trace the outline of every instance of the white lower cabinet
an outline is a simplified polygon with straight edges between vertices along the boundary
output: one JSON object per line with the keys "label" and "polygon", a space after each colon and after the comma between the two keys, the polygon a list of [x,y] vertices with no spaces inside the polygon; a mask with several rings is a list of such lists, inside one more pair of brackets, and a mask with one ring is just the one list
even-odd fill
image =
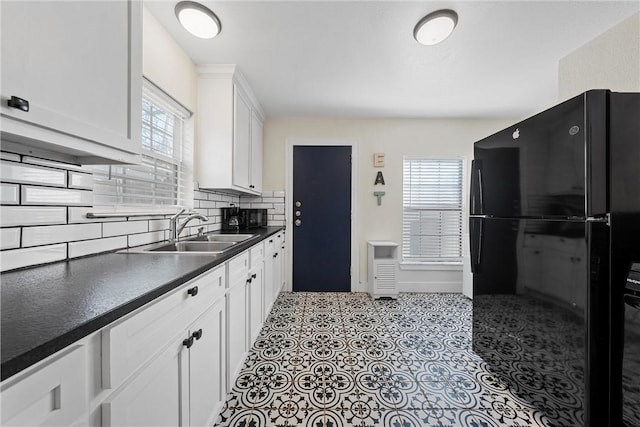
{"label": "white lower cabinet", "polygon": [[163,296],[2,383],[1,388],[1,426],[19,426],[209,426],[214,423],[242,365],[247,351],[255,340],[282,284],[280,254],[283,247],[275,245],[281,235],[269,237],[270,243],[260,242],[222,265],[208,271]]}
{"label": "white lower cabinet", "polygon": [[64,351],[33,371],[16,379],[3,384],[1,394],[1,426],[56,426],[87,425],[86,417],[88,404],[87,391],[86,349],[82,346],[76,346]]}
{"label": "white lower cabinet", "polygon": [[190,399],[189,412],[189,426],[211,426],[215,422],[215,418],[221,409],[226,397],[224,377],[225,361],[225,305],[223,299],[219,299],[217,303],[195,323],[190,330],[191,335],[195,340],[189,351],[189,395]]}
{"label": "white lower cabinet", "polygon": [[247,298],[246,288],[248,280],[248,253],[244,252],[231,260],[228,264],[228,288],[226,294],[227,326],[227,338],[226,342],[227,356],[226,370],[227,378],[227,393],[231,390],[235,377],[240,370],[246,353],[247,343],[246,296]]}
{"label": "white lower cabinet", "polygon": [[261,243],[254,246],[250,251],[250,267],[248,283],[247,311],[248,327],[248,347],[249,349],[257,337],[263,324],[265,315],[264,310],[264,244]]}
{"label": "white lower cabinet", "polygon": [[183,371],[188,373],[188,361],[181,340],[172,343],[143,370],[110,396],[102,407],[103,426],[188,426],[185,410],[188,406],[188,396],[183,392],[188,390],[188,378],[182,376]]}
{"label": "white lower cabinet", "polygon": [[102,406],[103,426],[207,426],[212,425],[225,399],[224,381],[225,315],[224,299],[219,298],[212,306],[168,345],[165,349],[137,374],[112,394]]}

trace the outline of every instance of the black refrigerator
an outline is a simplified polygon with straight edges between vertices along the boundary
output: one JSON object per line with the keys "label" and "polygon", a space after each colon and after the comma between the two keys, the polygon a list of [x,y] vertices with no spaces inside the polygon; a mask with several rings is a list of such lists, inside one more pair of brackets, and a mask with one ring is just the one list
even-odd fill
{"label": "black refrigerator", "polygon": [[553,426],[622,426],[623,397],[622,360],[624,341],[624,289],[630,265],[639,260],[640,234],[640,94],[593,90],[582,94],[475,143],[471,174],[470,223],[470,254],[473,277],[473,348],[485,361],[498,382],[511,390],[522,405],[538,409]]}

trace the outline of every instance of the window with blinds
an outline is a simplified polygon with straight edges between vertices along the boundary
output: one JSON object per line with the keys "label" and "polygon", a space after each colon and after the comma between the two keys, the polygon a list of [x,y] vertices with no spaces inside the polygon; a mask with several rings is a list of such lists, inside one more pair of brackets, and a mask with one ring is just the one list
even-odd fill
{"label": "window with blinds", "polygon": [[142,105],[142,146],[141,165],[101,165],[93,168],[94,185],[94,206],[116,206],[124,210],[140,208],[150,209],[180,206],[189,208],[193,207],[193,125],[190,112],[150,82],[144,79]]}
{"label": "window with blinds", "polygon": [[406,156],[403,163],[403,229],[402,246],[403,260],[410,262],[433,262],[460,261],[462,256],[462,223],[463,159],[441,159]]}

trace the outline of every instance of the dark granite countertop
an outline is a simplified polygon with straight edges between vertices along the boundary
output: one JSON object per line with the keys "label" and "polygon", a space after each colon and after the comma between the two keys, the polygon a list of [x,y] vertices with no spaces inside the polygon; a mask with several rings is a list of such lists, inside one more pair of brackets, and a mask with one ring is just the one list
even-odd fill
{"label": "dark granite countertop", "polygon": [[237,244],[230,250],[218,255],[166,254],[132,254],[110,253],[46,265],[5,273],[0,276],[1,318],[1,379],[4,380],[127,314],[225,261],[283,229],[283,227],[269,227],[265,229],[250,229],[250,233],[260,235],[256,238]]}

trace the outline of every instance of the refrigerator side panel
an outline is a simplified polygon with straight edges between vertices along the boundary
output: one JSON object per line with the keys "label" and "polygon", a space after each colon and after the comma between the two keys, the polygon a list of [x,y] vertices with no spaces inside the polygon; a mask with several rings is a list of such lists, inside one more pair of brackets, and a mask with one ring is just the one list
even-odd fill
{"label": "refrigerator side panel", "polygon": [[640,97],[639,93],[611,93],[609,106],[610,112],[609,128],[610,152],[610,181],[611,237],[611,347],[612,409],[615,420],[620,420],[622,388],[638,389],[637,380],[634,376],[632,381],[622,382],[622,354],[640,348],[640,338],[632,342],[624,340],[625,334],[630,338],[639,336],[624,330],[625,312],[631,310],[624,303],[623,296],[626,279],[632,263],[640,263]]}

